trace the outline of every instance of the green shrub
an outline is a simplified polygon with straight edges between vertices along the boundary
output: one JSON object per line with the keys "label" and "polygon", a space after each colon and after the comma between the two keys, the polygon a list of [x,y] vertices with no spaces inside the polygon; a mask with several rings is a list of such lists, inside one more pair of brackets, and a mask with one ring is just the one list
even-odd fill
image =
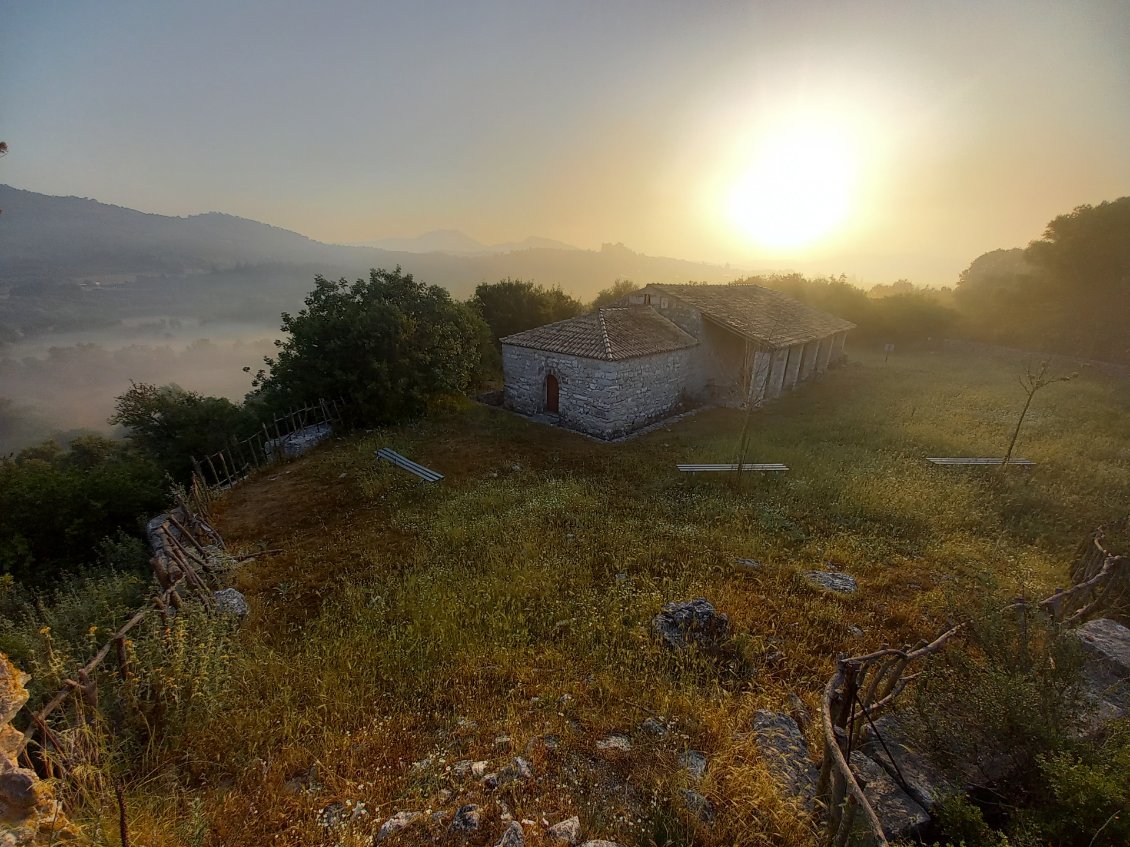
{"label": "green shrub", "polygon": [[1049,841],[1056,844],[1103,847],[1130,844],[1130,721],[1123,720],[1097,741],[1081,745],[1075,749],[1042,756],[1039,760],[1040,773],[1045,781],[1045,795],[1040,802],[1033,804],[1032,819]]}

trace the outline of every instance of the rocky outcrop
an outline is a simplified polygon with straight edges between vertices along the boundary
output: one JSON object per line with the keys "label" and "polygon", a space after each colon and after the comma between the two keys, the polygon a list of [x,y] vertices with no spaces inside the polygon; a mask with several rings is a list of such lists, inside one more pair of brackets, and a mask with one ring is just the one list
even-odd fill
{"label": "rocky outcrop", "polygon": [[886,837],[891,840],[899,840],[913,837],[931,821],[927,811],[902,790],[882,767],[859,751],[853,751],[850,757],[850,766],[880,822]]}
{"label": "rocky outcrop", "polygon": [[673,650],[683,650],[693,645],[705,653],[718,653],[730,638],[730,624],[727,614],[718,612],[706,598],[697,598],[692,600],[667,603],[652,621],[652,630],[664,645]]}
{"label": "rocky outcrop", "polygon": [[1076,636],[1084,651],[1086,659],[1084,670],[1085,688],[1097,701],[1098,711],[1109,719],[1130,715],[1130,629],[1111,619],[1102,618],[1087,622],[1076,630]]}
{"label": "rocky outcrop", "polygon": [[812,571],[804,573],[804,578],[812,584],[837,593],[854,593],[858,587],[856,580],[851,576],[842,572]]}
{"label": "rocky outcrop", "polygon": [[220,614],[226,614],[241,618],[245,617],[249,612],[250,608],[244,595],[233,587],[214,591],[212,595],[216,605],[216,612]]}
{"label": "rocky outcrop", "polygon": [[818,770],[809,757],[806,739],[794,719],[787,715],[760,709],[753,717],[753,731],[761,756],[769,770],[787,792],[799,798],[806,808],[812,809],[814,805],[818,775]]}
{"label": "rocky outcrop", "polygon": [[18,757],[23,734],[9,724],[28,700],[28,693],[25,687],[29,677],[14,666],[5,655],[0,654],[0,844],[4,847],[36,847],[68,841],[75,842],[80,835],[62,813],[51,786],[39,780],[35,772],[19,766]]}

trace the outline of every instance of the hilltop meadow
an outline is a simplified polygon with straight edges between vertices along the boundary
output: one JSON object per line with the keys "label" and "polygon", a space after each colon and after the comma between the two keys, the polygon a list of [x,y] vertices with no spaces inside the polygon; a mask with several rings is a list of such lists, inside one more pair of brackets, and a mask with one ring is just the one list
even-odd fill
{"label": "hilltop meadow", "polygon": [[[249,598],[252,611],[238,631],[193,616],[137,640],[136,651],[162,661],[141,674],[164,705],[165,730],[140,748],[111,736],[104,753],[126,791],[133,840],[145,845],[311,843],[368,844],[381,822],[399,810],[446,812],[463,803],[481,803],[485,822],[471,843],[495,843],[504,811],[531,822],[526,843],[540,843],[541,823],[579,814],[586,836],[633,844],[811,844],[815,825],[776,789],[748,734],[756,708],[784,709],[793,693],[813,712],[836,655],[929,638],[954,620],[1021,596],[1040,598],[1064,583],[1077,547],[1096,526],[1123,520],[1130,495],[1130,396],[1123,383],[1091,371],[1039,393],[1021,432],[1016,453],[1037,463],[1032,471],[930,467],[926,455],[1002,455],[1023,404],[1019,360],[948,351],[892,356],[854,355],[846,366],[755,412],[749,460],[787,463],[791,470],[781,478],[681,475],[676,461],[733,461],[746,412],[709,408],[621,443],[603,443],[468,401],[437,407],[426,421],[364,432],[331,442],[292,464],[262,471],[215,502],[213,514],[233,553],[277,552],[234,567],[231,582]],[[666,601],[706,597],[734,623],[734,647],[726,662],[668,656],[651,635],[648,624]],[[5,630],[3,647],[35,675],[51,674],[50,661],[95,635],[75,633],[70,648],[31,613]],[[496,769],[515,755],[528,756],[534,776],[491,793],[452,768],[460,760],[486,760]],[[71,808],[86,810],[89,828],[116,844],[116,808],[106,782],[78,783]],[[710,764],[700,785],[716,816],[704,824],[678,800],[691,779],[678,761],[687,749],[704,752]],[[431,486],[373,458],[386,445],[447,475]],[[858,580],[858,592],[845,596],[814,587],[801,574],[815,570],[843,571]],[[396,837],[402,844],[446,838],[446,821],[423,819]],[[336,802],[348,811],[341,829],[325,830],[322,811]],[[596,742],[614,733],[629,737],[630,752],[597,750]],[[670,728],[662,738],[640,728],[651,717]]]}

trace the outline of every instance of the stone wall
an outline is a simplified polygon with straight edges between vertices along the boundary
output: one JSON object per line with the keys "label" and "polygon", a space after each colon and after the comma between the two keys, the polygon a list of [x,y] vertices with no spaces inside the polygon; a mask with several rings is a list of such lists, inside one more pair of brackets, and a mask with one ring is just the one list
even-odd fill
{"label": "stone wall", "polygon": [[751,379],[756,378],[756,347],[740,336],[704,318],[700,311],[654,288],[648,287],[629,295],[627,302],[633,305],[648,305],[700,341],[695,351],[686,392],[697,403],[709,403],[737,407],[744,405],[749,395]]}
{"label": "stone wall", "polygon": [[526,415],[552,415],[545,408],[545,387],[547,374],[555,375],[559,388],[558,413],[554,417],[561,425],[603,438],[619,436],[673,413],[681,404],[694,402],[686,389],[695,369],[696,347],[619,361],[602,361],[503,344],[503,366],[505,381],[505,406]]}

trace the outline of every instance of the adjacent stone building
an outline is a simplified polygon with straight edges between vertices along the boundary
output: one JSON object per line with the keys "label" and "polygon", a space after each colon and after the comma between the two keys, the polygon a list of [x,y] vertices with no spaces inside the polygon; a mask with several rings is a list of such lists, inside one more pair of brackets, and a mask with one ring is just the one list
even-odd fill
{"label": "adjacent stone building", "polygon": [[611,307],[502,338],[506,406],[526,415],[548,415],[562,425],[603,438],[614,438],[683,409],[709,403],[740,407],[772,399],[842,360],[846,334],[854,325],[780,293],[754,285],[649,285]]}

